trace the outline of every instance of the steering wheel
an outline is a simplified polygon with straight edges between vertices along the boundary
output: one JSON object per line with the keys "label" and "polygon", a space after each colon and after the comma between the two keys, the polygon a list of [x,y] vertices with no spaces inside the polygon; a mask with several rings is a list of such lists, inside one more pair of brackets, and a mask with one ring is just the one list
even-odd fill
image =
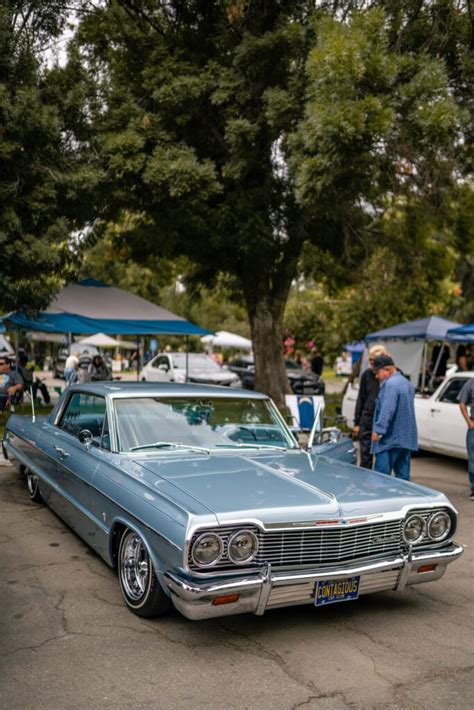
{"label": "steering wheel", "polygon": [[236,434],[239,432],[244,431],[249,433],[255,442],[257,442],[257,437],[255,432],[249,428],[244,426],[238,425],[231,425],[221,433],[219,437],[221,439],[229,440],[235,443],[238,443],[238,438],[233,438],[231,434]]}

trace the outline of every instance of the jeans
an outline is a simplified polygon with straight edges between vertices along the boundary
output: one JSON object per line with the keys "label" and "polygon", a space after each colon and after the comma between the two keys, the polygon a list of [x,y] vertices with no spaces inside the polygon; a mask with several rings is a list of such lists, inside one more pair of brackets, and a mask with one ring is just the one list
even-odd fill
{"label": "jeans", "polygon": [[375,455],[375,461],[374,470],[386,474],[391,475],[392,469],[394,472],[396,477],[406,480],[410,480],[410,468],[411,452],[409,449],[399,448],[394,448],[382,452]]}
{"label": "jeans", "polygon": [[469,480],[472,494],[474,491],[474,429],[471,428],[467,430],[466,440],[468,457],[468,466]]}

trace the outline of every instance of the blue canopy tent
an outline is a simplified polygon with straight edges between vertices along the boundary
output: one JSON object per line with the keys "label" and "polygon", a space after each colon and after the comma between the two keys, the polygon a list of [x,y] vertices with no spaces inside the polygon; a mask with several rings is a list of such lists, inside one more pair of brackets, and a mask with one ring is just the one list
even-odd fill
{"label": "blue canopy tent", "polygon": [[449,329],[446,335],[446,339],[448,342],[467,343],[474,343],[474,323],[471,323],[464,326],[457,328]]}
{"label": "blue canopy tent", "polygon": [[426,341],[441,341],[445,339],[448,330],[458,328],[461,324],[436,316],[432,316],[425,318],[398,324],[370,334],[365,337],[366,341],[386,340],[397,339],[418,339]]}
{"label": "blue canopy tent", "polygon": [[39,312],[33,318],[22,312],[10,313],[2,318],[6,325],[15,329],[40,331],[48,333],[89,334],[102,333],[140,336],[161,334],[174,335],[208,335],[208,331],[140,297],[94,279],[85,279],[77,283],[67,286],[57,295],[45,311]]}
{"label": "blue canopy tent", "polygon": [[344,350],[350,353],[353,366],[361,357],[366,347],[364,341],[354,341],[345,345],[344,346]]}
{"label": "blue canopy tent", "polygon": [[[395,361],[405,373],[410,375],[413,384],[417,387],[420,368],[422,373],[422,379],[421,388],[425,389],[428,342],[445,340],[448,330],[458,328],[461,324],[436,316],[428,317],[398,324],[369,334],[365,338],[366,342],[383,341],[392,341],[387,346],[395,357]],[[396,340],[406,344],[403,355],[401,350],[394,352],[397,348]]]}

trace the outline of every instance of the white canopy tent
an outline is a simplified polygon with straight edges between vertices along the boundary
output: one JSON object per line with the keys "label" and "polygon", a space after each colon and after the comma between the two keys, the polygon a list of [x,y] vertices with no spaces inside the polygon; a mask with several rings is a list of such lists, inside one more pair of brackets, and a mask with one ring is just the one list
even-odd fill
{"label": "white canopy tent", "polygon": [[77,341],[79,344],[89,345],[104,349],[111,348],[134,349],[137,347],[135,343],[128,341],[119,340],[115,339],[110,336],[103,333],[97,333],[97,334],[88,336]]}
{"label": "white canopy tent", "polygon": [[218,331],[218,332],[201,337],[201,341],[207,348],[211,350],[215,347],[227,348],[245,350],[252,350],[252,341],[249,339],[227,331]]}

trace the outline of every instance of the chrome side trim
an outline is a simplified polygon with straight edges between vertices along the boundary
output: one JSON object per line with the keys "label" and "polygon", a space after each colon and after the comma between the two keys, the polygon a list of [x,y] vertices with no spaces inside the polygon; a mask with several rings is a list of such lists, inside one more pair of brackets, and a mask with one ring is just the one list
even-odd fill
{"label": "chrome side trim", "polygon": [[[37,475],[40,480],[44,480],[49,485],[60,495],[61,495],[72,505],[88,519],[106,534],[110,535],[110,527],[105,526],[97,516],[92,516],[92,514],[74,499],[64,492],[63,488],[59,487],[56,481],[45,475],[43,471],[36,465],[30,462],[28,458],[22,453],[12,446],[11,442],[6,442],[6,445],[14,452],[17,459],[27,468]],[[156,535],[170,546],[179,552],[183,551],[181,547],[169,539],[162,533],[121,506],[112,498],[89,483],[84,481],[84,485],[92,489],[97,493],[113,504],[119,511],[123,511],[124,516],[131,518]],[[42,450],[42,453],[57,464],[61,465],[59,461]],[[17,433],[16,436],[24,441]]]}

